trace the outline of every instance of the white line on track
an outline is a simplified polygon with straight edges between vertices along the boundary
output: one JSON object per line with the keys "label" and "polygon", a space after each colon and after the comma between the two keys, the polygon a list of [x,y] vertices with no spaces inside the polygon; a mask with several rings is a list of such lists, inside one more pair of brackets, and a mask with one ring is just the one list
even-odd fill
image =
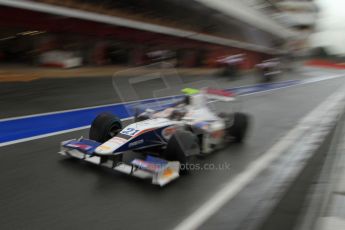
{"label": "white line on track", "polygon": [[153,99],[158,99],[156,100],[173,97],[179,95],[174,95],[172,96],[168,96],[153,98],[146,99],[142,99],[124,102],[120,102],[116,103],[108,104],[93,106],[79,108],[73,109],[64,110],[49,112],[36,114],[20,116],[13,117],[0,119],[0,122],[8,121],[13,120],[27,118],[36,117],[40,116],[57,114],[62,113],[78,111],[81,111],[89,109],[100,108],[108,106],[112,106],[124,104],[128,104],[132,103],[149,101]]}
{"label": "white line on track", "polygon": [[[139,102],[143,102],[148,101],[154,98],[150,98],[148,99],[141,100],[141,99],[125,102],[112,103],[108,104],[93,106],[79,108],[64,110],[49,112],[36,114],[20,116],[13,117],[0,119],[0,122],[8,121],[13,120],[27,118],[42,116],[46,115],[50,115],[68,112],[80,111],[89,109],[100,108],[107,106],[113,106],[117,105],[124,104]],[[260,92],[255,92],[258,93],[272,91],[281,89],[294,86],[300,85],[317,82],[325,80],[330,80],[336,78],[342,77],[345,75],[343,74],[336,74],[338,75],[334,75],[325,77],[317,77],[305,80],[298,84],[294,85],[290,85],[282,87],[269,90],[262,91]],[[153,99],[160,99],[161,99],[173,97],[179,95],[173,95],[171,96],[157,97]],[[236,88],[241,88],[253,86],[253,87],[256,85],[243,85],[245,86],[233,87]],[[247,95],[256,94],[254,93],[248,93],[250,94],[245,94]],[[279,83],[281,82],[276,82]]]}
{"label": "white line on track", "polygon": [[225,183],[224,187],[217,192],[194,212],[173,229],[175,230],[193,230],[198,228],[232,199],[260,173],[265,169],[276,159],[290,146],[300,138],[312,124],[315,125],[318,120],[322,119],[329,109],[335,106],[340,101],[344,99],[344,86],[342,88],[331,95],[320,105],[313,110],[300,120],[296,126],[291,130],[264,154],[256,160],[249,164],[239,175]]}
{"label": "white line on track", "polygon": [[[19,143],[44,138],[48,137],[62,134],[72,132],[81,130],[86,129],[90,127],[90,125],[86,125],[88,126],[84,126],[76,128],[59,131],[45,134],[34,136],[26,138],[10,141],[2,143],[0,143],[0,147],[1,147],[5,146]],[[129,117],[127,118],[121,119],[121,121],[124,121],[128,120],[133,119],[133,117]]]}
{"label": "white line on track", "polygon": [[[20,116],[8,118],[0,119],[0,122],[13,120],[25,118],[36,117],[44,115],[58,114],[58,113],[78,111],[95,108],[100,108],[106,106],[112,106],[126,103],[136,103],[134,102],[153,100],[151,99],[145,99],[143,100],[137,100],[133,101],[116,103],[112,104],[108,104],[96,106],[85,107],[81,108],[66,110],[57,111],[44,113],[30,115]],[[62,134],[85,129],[91,126],[84,126],[82,127],[74,128],[46,134],[39,135],[21,139],[0,143],[0,147],[6,146],[19,143],[24,142],[30,141],[43,138]],[[332,76],[322,77],[317,77],[305,80],[298,84],[290,85],[272,89],[241,95],[242,96],[249,96],[255,94],[259,94],[266,93],[278,90],[295,86],[308,84],[338,78],[345,76],[344,74],[337,74]],[[163,97],[156,98],[154,99],[159,99],[168,98],[174,96],[167,96]],[[134,117],[129,117],[122,120],[129,120]],[[248,87],[253,85],[239,86],[242,87]]]}

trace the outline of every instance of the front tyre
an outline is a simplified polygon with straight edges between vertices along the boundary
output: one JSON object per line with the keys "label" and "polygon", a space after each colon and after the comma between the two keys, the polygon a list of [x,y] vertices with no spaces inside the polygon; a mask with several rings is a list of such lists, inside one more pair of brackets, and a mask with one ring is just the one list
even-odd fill
{"label": "front tyre", "polygon": [[100,114],[93,120],[89,133],[89,137],[90,139],[98,142],[103,143],[107,141],[118,134],[121,131],[122,127],[122,123],[120,119],[115,115],[110,113],[105,112]]}
{"label": "front tyre", "polygon": [[167,144],[167,146],[164,152],[163,153],[163,157],[168,160],[173,161],[179,161],[181,165],[180,172],[183,173],[187,173],[188,170],[191,156],[200,154],[200,148],[198,139],[196,135],[189,131],[181,130],[177,131],[176,131],[174,135],[170,138]]}

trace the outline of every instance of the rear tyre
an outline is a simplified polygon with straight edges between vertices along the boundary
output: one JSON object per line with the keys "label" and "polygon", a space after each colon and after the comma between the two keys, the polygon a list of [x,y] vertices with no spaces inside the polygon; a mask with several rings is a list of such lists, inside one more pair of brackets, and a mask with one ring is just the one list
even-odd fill
{"label": "rear tyre", "polygon": [[115,115],[110,113],[105,112],[100,114],[93,120],[89,133],[89,137],[90,139],[98,142],[103,143],[107,141],[111,138],[115,136],[121,131],[122,127],[122,123],[120,119]]}
{"label": "rear tyre", "polygon": [[184,131],[180,130],[182,131],[176,131],[174,135],[169,139],[167,146],[163,154],[163,157],[168,160],[173,161],[179,161],[181,165],[180,170],[181,174],[184,174],[188,172],[188,171],[191,167],[191,165],[187,165],[190,163],[191,156],[200,154],[200,149],[197,136],[192,133],[193,132],[188,131]]}
{"label": "rear tyre", "polygon": [[249,124],[249,118],[246,114],[242,113],[235,113],[231,116],[233,116],[233,120],[232,124],[229,128],[228,131],[229,135],[233,137],[235,142],[242,142],[244,139],[246,135]]}

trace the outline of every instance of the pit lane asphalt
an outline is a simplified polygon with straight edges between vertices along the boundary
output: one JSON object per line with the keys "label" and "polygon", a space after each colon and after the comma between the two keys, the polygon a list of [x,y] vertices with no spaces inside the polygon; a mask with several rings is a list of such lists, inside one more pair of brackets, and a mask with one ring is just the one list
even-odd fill
{"label": "pit lane asphalt", "polygon": [[[112,76],[100,76],[98,77],[83,77],[59,79],[60,78],[43,79],[26,82],[6,82],[0,83],[0,108],[6,108],[0,110],[0,119],[5,118],[64,110],[93,106],[122,102],[113,86]],[[152,98],[152,90],[159,89],[165,88],[164,82],[159,78],[137,85],[133,85],[138,95],[138,99]],[[211,76],[187,76],[181,78],[185,83],[211,79],[214,80],[215,78]],[[118,88],[122,89],[128,87],[124,82],[128,81],[128,77],[120,77],[115,80]],[[217,78],[216,80],[222,85],[223,82],[230,82],[225,78]],[[244,82],[248,82],[248,84],[254,84],[251,78],[250,81],[239,82],[240,85],[245,84]],[[175,76],[168,76],[168,78],[175,78]]]}
{"label": "pit lane asphalt", "polygon": [[[126,93],[124,89],[128,86],[126,83],[130,77],[121,77],[100,76],[96,77],[89,77],[67,78],[61,79],[57,78],[43,79],[25,82],[6,82],[0,83],[0,119],[5,118],[35,114],[86,107],[122,102],[113,86],[114,82],[120,90],[121,89]],[[234,81],[230,81],[228,77],[218,77],[202,75],[203,76],[183,76],[179,77],[182,83],[191,84],[186,87],[196,87],[192,83],[205,80],[211,80],[216,82],[220,88],[231,88],[246,85],[252,85],[257,84],[259,78],[253,74],[240,77]],[[152,91],[166,88],[166,84],[160,77],[140,84],[133,84],[133,87],[139,99],[153,98]],[[301,79],[301,74],[292,73],[280,76],[275,80],[280,81],[285,81],[297,79]],[[325,75],[324,70],[318,70],[312,69],[306,72],[311,74],[306,78],[314,77],[321,73],[321,75]],[[166,80],[177,78],[176,76],[167,75]],[[339,71],[333,73],[327,70],[326,74],[338,74]],[[163,94],[158,96],[168,96]]]}
{"label": "pit lane asphalt", "polygon": [[[253,121],[253,126],[246,142],[241,145],[234,144],[225,149],[207,157],[198,160],[199,163],[212,163],[216,165],[226,162],[231,166],[229,170],[195,171],[190,175],[184,176],[166,187],[162,188],[151,185],[149,181],[144,181],[74,160],[65,159],[57,154],[60,142],[67,139],[82,136],[87,136],[87,130],[78,131],[7,146],[0,148],[0,167],[1,171],[0,180],[1,187],[0,192],[0,229],[143,229],[169,229],[175,226],[204,202],[227,181],[245,169],[246,165],[261,155],[283,135],[296,125],[297,121],[304,116],[345,82],[344,78],[330,80],[257,94],[245,96],[242,105],[243,111],[252,115]],[[81,95],[69,95],[72,96],[81,97]],[[233,226],[229,222],[229,229]],[[99,93],[104,89],[99,88]],[[241,206],[247,205],[243,202]]]}

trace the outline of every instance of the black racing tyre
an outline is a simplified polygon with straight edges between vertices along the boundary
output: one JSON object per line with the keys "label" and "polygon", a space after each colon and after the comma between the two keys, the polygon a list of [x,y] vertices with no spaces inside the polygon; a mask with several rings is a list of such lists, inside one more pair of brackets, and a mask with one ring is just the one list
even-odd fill
{"label": "black racing tyre", "polygon": [[170,138],[167,144],[167,146],[163,154],[163,157],[168,160],[173,161],[179,161],[181,165],[180,172],[185,174],[188,170],[191,156],[195,155],[200,154],[200,148],[198,139],[196,135],[189,131],[179,130],[180,131],[176,131],[174,135]]}
{"label": "black racing tyre", "polygon": [[236,143],[237,142],[242,142],[246,135],[249,124],[249,118],[246,114],[237,112],[232,115],[233,117],[232,125],[229,127],[228,131],[229,135],[233,137]]}
{"label": "black racing tyre", "polygon": [[111,138],[118,134],[121,131],[122,127],[122,123],[120,119],[115,115],[110,113],[105,112],[100,114],[93,120],[89,133],[89,137],[90,139],[98,142],[103,143],[107,141]]}

